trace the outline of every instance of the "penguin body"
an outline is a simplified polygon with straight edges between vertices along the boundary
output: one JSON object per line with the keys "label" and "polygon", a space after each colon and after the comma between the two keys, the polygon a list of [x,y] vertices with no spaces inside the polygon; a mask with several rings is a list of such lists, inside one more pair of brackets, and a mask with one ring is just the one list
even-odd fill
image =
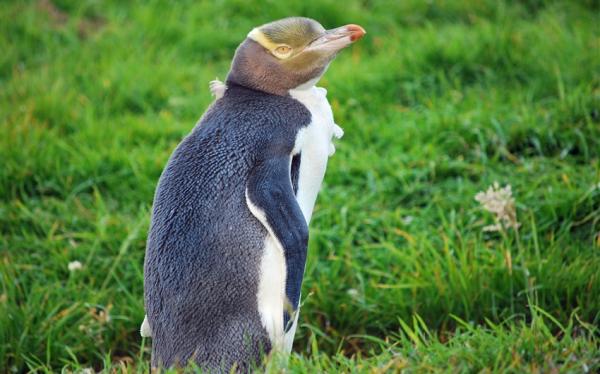
{"label": "penguin body", "polygon": [[[229,85],[224,97],[216,101],[194,129],[175,150],[161,176],[156,192],[145,265],[146,307],[153,338],[153,366],[170,366],[187,362],[192,358],[197,362],[226,369],[237,363],[257,362],[261,352],[269,352],[272,346],[268,330],[261,320],[259,296],[261,281],[268,287],[284,287],[283,282],[273,283],[274,272],[286,270],[260,265],[272,255],[268,250],[275,250],[281,256],[279,245],[272,249],[266,242],[274,243],[273,236],[248,208],[249,203],[263,212],[274,204],[280,206],[287,222],[285,241],[298,248],[299,261],[304,261],[308,231],[304,218],[295,201],[288,171],[297,133],[311,122],[310,112],[296,100]],[[279,189],[281,194],[276,201],[263,197],[263,189]],[[283,319],[283,292],[279,292],[281,304],[279,319]],[[268,222],[269,226],[278,226],[280,222]],[[285,265],[285,261],[274,259],[276,263]],[[284,230],[277,227],[270,230]]]}
{"label": "penguin body", "polygon": [[[314,20],[293,18],[275,22],[253,31],[237,51],[226,84],[217,85],[218,98],[209,108],[192,131],[179,145],[170,158],[160,178],[155,195],[144,267],[146,317],[140,333],[152,336],[152,368],[184,366],[190,361],[211,372],[248,371],[260,363],[261,355],[274,350],[290,352],[297,324],[301,286],[307,254],[308,224],[332,149],[331,138],[343,134],[335,123],[325,90],[314,86],[337,51],[352,42],[358,26],[352,25],[328,33]],[[292,44],[291,51],[281,48],[282,33],[288,27],[296,34],[301,30],[308,44]],[[308,52],[310,59],[298,65],[296,57],[305,59]],[[268,68],[276,72],[273,76],[265,74]]]}

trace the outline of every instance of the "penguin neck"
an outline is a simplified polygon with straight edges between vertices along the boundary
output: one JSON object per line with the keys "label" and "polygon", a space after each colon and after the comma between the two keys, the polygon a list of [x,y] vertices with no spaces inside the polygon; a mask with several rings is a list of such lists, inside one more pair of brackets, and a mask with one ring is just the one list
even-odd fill
{"label": "penguin neck", "polygon": [[274,95],[283,96],[291,96],[292,92],[305,91],[309,91],[314,88],[321,77],[320,76],[312,79],[291,89],[271,89],[263,87],[256,87],[250,84],[244,84],[240,83],[230,74],[226,80],[226,86],[229,87],[237,86],[252,90],[259,91]]}
{"label": "penguin neck", "polygon": [[299,91],[309,90],[316,86],[317,82],[320,80],[321,76],[318,76],[302,84],[291,90],[289,91],[296,91],[301,90]]}
{"label": "penguin neck", "polygon": [[320,74],[309,80],[304,83],[303,83],[291,90],[290,91],[290,92],[297,91],[304,91],[309,90],[315,87],[327,70],[329,66],[329,62],[320,73]]}
{"label": "penguin neck", "polygon": [[226,84],[228,87],[237,86],[256,91],[258,91],[273,95],[284,96],[288,96],[288,90],[274,86],[270,86],[259,84],[255,84],[250,80],[239,77],[231,71],[226,80]]}

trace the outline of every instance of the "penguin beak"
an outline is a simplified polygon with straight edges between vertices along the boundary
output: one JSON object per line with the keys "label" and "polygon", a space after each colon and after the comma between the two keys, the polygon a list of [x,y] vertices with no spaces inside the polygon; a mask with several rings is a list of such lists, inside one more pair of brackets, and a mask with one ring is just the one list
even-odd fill
{"label": "penguin beak", "polygon": [[309,48],[311,50],[317,50],[331,52],[336,52],[344,48],[363,37],[367,33],[360,25],[350,24],[345,26],[339,27],[334,29],[328,30],[321,36],[310,43]]}

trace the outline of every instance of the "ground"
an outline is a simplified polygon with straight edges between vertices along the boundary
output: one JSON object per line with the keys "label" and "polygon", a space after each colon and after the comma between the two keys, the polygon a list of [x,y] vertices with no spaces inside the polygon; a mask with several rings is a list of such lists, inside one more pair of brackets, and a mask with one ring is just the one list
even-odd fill
{"label": "ground", "polygon": [[[226,75],[235,48],[253,26],[291,14],[313,17],[329,28],[356,22],[368,31],[364,39],[339,55],[320,84],[328,89],[336,120],[344,128],[346,136],[338,142],[313,216],[300,325],[292,358],[274,357],[269,364],[270,372],[363,372],[428,371],[592,372],[600,370],[599,338],[600,298],[600,2],[596,1],[416,1],[293,1],[143,2],[42,0],[0,2],[0,335],[0,372],[106,369],[141,372],[147,368],[150,341],[141,339],[138,330],[143,317],[143,258],[154,187],[171,152],[211,102],[208,82]],[[474,197],[497,181],[500,187],[511,185],[519,228],[484,231],[495,219]]]}

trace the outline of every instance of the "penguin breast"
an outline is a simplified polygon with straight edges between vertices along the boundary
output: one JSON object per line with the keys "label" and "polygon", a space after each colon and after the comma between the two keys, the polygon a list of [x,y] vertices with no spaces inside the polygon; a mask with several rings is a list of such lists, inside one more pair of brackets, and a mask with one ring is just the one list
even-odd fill
{"label": "penguin breast", "polygon": [[294,154],[300,154],[300,163],[298,176],[297,199],[308,225],[310,221],[315,202],[324,177],[330,152],[330,144],[336,128],[331,107],[327,99],[325,89],[313,86],[313,88],[290,90],[291,97],[297,100],[308,109],[311,114],[311,121],[309,125],[299,130],[294,147]]}

